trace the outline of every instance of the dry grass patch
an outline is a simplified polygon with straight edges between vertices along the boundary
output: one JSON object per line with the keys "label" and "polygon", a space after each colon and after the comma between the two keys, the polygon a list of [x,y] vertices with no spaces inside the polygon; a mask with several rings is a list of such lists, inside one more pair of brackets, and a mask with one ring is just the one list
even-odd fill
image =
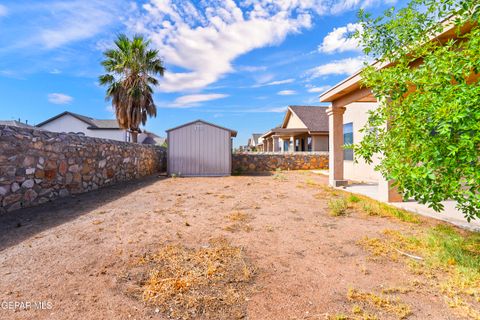
{"label": "dry grass patch", "polygon": [[362,292],[355,289],[350,289],[347,295],[348,299],[357,303],[361,303],[365,305],[369,305],[380,311],[396,316],[399,319],[404,319],[408,317],[412,312],[410,306],[402,302],[398,299],[393,299],[393,298],[369,292]]}
{"label": "dry grass patch", "polygon": [[224,238],[210,240],[209,245],[199,248],[188,248],[181,245],[167,245],[160,249],[158,253],[153,254],[141,259],[140,264],[148,269],[148,276],[142,284],[142,298],[148,304],[156,307],[158,311],[173,319],[240,319],[246,317],[246,300],[251,288],[255,272],[254,268],[249,262],[242,248],[233,246]]}
{"label": "dry grass patch", "polygon": [[236,212],[233,212],[229,215],[227,217],[232,223],[224,228],[224,230],[231,232],[236,232],[240,231],[251,232],[254,228],[249,224],[253,219],[252,215],[250,214],[239,211],[234,211]]}
{"label": "dry grass patch", "polygon": [[[408,234],[392,230],[384,230],[382,238],[363,238],[358,243],[375,256],[388,258],[397,261],[403,261],[412,273],[422,277],[428,285],[435,288],[444,298],[447,305],[455,309],[461,315],[470,319],[480,319],[480,234],[460,231],[452,227],[441,224],[437,226],[423,229],[418,229],[414,232]],[[408,291],[411,288],[403,288]],[[416,288],[411,287],[412,291]]]}
{"label": "dry grass patch", "polygon": [[[311,179],[307,179],[304,184],[308,187],[319,189],[320,193],[316,194],[315,198],[322,200],[326,199],[329,197],[339,197],[344,200],[337,200],[340,201],[345,201],[347,205],[341,205],[346,208],[343,210],[338,210],[341,212],[346,210],[347,207],[364,213],[369,216],[374,216],[394,218],[409,223],[420,223],[421,221],[418,215],[389,205],[370,198],[366,196],[354,194],[344,191],[336,189],[322,183],[318,183]],[[339,216],[332,209],[332,216]],[[329,202],[338,201],[334,199]]]}

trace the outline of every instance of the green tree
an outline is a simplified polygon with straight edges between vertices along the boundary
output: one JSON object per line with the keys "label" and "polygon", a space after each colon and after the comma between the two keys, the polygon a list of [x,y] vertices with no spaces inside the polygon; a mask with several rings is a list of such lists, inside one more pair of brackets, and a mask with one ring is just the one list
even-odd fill
{"label": "green tree", "polygon": [[140,131],[140,124],[146,125],[147,117],[155,117],[157,112],[156,106],[153,99],[153,90],[152,86],[158,85],[157,75],[163,76],[165,69],[162,60],[159,58],[157,50],[149,49],[150,41],[146,41],[142,36],[135,35],[131,40],[124,34],[118,36],[115,42],[115,49],[106,50],[103,54],[105,58],[101,63],[107,73],[99,77],[99,82],[101,85],[108,86],[106,94],[107,100],[111,100],[117,120],[121,128],[129,130],[132,135],[132,141],[137,143],[137,136]]}
{"label": "green tree", "polygon": [[[479,81],[480,65],[480,30],[479,26],[480,6],[478,0],[413,0],[405,8],[398,10],[392,8],[377,18],[360,10],[359,19],[364,31],[356,33],[366,54],[378,62],[365,68],[362,74],[362,85],[369,88],[380,102],[380,106],[370,113],[366,126],[362,129],[365,134],[363,141],[353,146],[356,156],[370,163],[374,154],[381,154],[381,159],[377,168],[385,178],[394,180],[396,185],[405,198],[412,198],[438,211],[444,209],[440,202],[449,199],[457,201],[458,207],[468,220],[480,217],[480,85]],[[454,36],[446,40],[437,36],[448,28],[454,26]]]}

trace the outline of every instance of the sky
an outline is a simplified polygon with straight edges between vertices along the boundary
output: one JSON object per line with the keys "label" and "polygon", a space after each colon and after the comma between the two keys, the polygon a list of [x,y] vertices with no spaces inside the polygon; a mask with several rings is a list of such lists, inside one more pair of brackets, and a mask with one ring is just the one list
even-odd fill
{"label": "sky", "polygon": [[158,111],[157,117],[148,120],[146,129],[165,137],[166,129],[197,119],[202,119],[239,131],[234,145],[244,145],[251,134],[265,132],[281,123],[288,105],[320,105],[318,97],[321,93],[361,68],[365,60],[357,42],[347,36],[358,29],[356,14],[360,7],[376,15],[391,7],[402,5],[402,0],[201,0],[194,1],[156,0],[135,1],[127,0],[72,0],[68,1],[36,0],[0,0],[0,120],[20,119],[34,125],[66,110],[99,119],[114,118],[111,105],[105,98],[105,88],[98,85],[98,76],[103,73],[101,65],[103,51],[113,47],[113,41],[121,32],[129,35],[140,34],[151,40],[151,46],[159,51],[167,70],[155,92],[155,101]]}

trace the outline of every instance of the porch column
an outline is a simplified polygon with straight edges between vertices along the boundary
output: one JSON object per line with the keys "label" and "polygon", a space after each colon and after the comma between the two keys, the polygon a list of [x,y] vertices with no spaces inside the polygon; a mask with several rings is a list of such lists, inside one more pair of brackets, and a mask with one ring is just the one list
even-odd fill
{"label": "porch column", "polygon": [[277,136],[273,136],[273,146],[272,148],[273,152],[280,152],[280,150],[279,137]]}
{"label": "porch column", "polygon": [[347,181],[344,178],[344,162],[343,135],[343,115],[346,109],[345,107],[336,107],[332,106],[327,109],[327,113],[329,117],[329,184],[334,187],[347,185]]}
{"label": "porch column", "polygon": [[295,136],[291,136],[290,138],[289,151],[290,152],[295,152]]}
{"label": "porch column", "polygon": [[396,187],[392,187],[393,181],[389,181],[385,180],[382,175],[379,180],[378,183],[378,197],[380,201],[391,202],[403,202],[403,198]]}

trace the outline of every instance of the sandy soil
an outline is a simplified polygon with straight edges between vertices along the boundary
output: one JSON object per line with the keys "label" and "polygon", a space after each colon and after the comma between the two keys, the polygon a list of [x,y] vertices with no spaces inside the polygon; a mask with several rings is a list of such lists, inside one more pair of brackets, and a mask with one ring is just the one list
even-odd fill
{"label": "sandy soil", "polygon": [[[384,229],[405,230],[413,226],[392,219],[366,216],[356,213],[343,217],[330,217],[327,205],[329,196],[316,187],[309,186],[304,182],[310,178],[319,183],[326,183],[326,178],[312,173],[284,173],[286,179],[277,179],[273,176],[240,176],[220,178],[150,178],[142,181],[100,190],[43,206],[0,216],[0,302],[23,301],[44,301],[51,304],[43,310],[36,309],[13,311],[0,308],[0,319],[165,319],[151,307],[125,293],[119,279],[125,275],[133,259],[165,243],[179,243],[189,246],[202,246],[212,237],[224,236],[235,245],[244,247],[248,256],[258,269],[255,281],[255,293],[247,300],[248,319],[324,319],[331,315],[351,312],[353,304],[346,296],[349,288],[378,293],[384,288],[399,287],[410,284],[417,278],[400,263],[374,259],[356,242],[365,236],[378,236]],[[408,319],[458,319],[434,290],[421,286],[413,292],[393,295],[411,307],[413,313]],[[241,211],[252,215],[251,230],[225,228],[233,223],[225,216],[235,211]],[[379,310],[380,319],[397,319],[395,315]]]}

